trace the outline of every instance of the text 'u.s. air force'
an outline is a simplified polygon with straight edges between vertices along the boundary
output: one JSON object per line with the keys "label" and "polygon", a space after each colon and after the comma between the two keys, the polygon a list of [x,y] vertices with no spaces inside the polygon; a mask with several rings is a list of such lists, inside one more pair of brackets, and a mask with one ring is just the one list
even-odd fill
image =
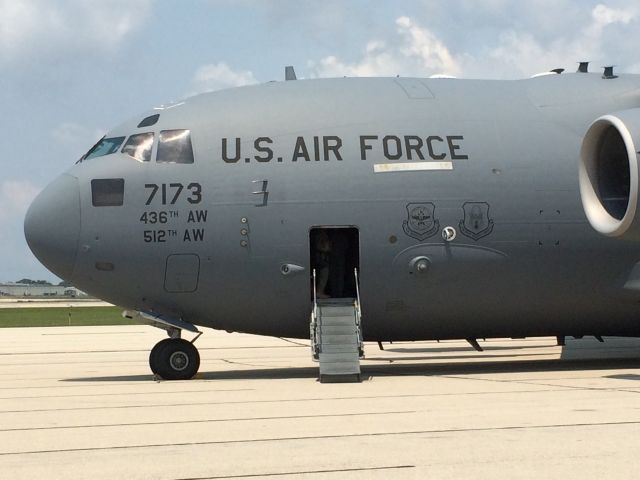
{"label": "text 'u.s. air force'", "polygon": [[[264,136],[249,140],[238,138],[222,138],[221,145],[222,160],[229,164],[259,162],[257,163],[282,162],[343,161],[346,157],[343,153],[346,143],[341,137],[332,135],[325,136],[297,137],[288,149],[279,142],[277,148],[272,137]],[[429,160],[440,161],[465,160],[469,158],[464,149],[464,135],[431,135],[427,136],[411,135],[359,135],[351,146],[357,149],[361,161],[383,159],[394,161],[406,160],[411,161]]]}

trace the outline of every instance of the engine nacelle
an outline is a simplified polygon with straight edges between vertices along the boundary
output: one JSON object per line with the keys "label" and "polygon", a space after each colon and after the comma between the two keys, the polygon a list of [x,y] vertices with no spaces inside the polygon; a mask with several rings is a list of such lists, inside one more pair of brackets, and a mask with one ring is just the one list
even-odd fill
{"label": "engine nacelle", "polygon": [[640,139],[640,108],[621,111],[600,117],[592,123],[583,139],[579,169],[580,190],[583,207],[591,226],[600,233],[608,236],[629,239],[640,239],[640,219],[636,219],[636,215],[639,210],[639,181]]}

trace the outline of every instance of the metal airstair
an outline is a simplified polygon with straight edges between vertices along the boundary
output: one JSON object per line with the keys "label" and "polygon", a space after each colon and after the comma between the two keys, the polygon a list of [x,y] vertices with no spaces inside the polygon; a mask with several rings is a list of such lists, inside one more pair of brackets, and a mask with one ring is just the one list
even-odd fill
{"label": "metal airstair", "polygon": [[363,356],[363,345],[361,325],[361,314],[358,283],[357,270],[354,270],[356,285],[356,298],[339,298],[317,299],[315,287],[315,269],[313,273],[314,289],[314,302],[311,317],[311,340],[312,356],[314,360],[319,362],[319,379],[321,383],[338,382],[361,382],[360,360]]}

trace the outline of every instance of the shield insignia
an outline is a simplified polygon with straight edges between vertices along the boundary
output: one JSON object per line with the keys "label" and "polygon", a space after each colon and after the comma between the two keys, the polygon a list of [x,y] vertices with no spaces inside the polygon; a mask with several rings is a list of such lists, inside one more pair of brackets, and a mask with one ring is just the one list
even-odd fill
{"label": "shield insignia", "polygon": [[421,241],[436,234],[439,228],[439,222],[435,217],[435,205],[432,203],[410,203],[406,205],[407,213],[407,218],[403,223],[403,229],[406,234],[411,237]]}
{"label": "shield insignia", "polygon": [[468,202],[463,204],[464,218],[459,224],[459,229],[462,234],[476,241],[488,235],[492,232],[494,226],[494,222],[489,216],[489,204],[485,202]]}

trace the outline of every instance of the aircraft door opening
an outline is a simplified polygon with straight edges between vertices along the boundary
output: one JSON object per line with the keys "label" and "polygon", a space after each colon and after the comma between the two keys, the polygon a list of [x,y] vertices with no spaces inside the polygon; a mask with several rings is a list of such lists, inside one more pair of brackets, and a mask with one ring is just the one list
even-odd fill
{"label": "aircraft door opening", "polygon": [[315,227],[310,230],[310,258],[311,272],[316,271],[316,292],[318,299],[335,298],[357,298],[356,281],[354,269],[359,269],[359,230],[354,227]]}

